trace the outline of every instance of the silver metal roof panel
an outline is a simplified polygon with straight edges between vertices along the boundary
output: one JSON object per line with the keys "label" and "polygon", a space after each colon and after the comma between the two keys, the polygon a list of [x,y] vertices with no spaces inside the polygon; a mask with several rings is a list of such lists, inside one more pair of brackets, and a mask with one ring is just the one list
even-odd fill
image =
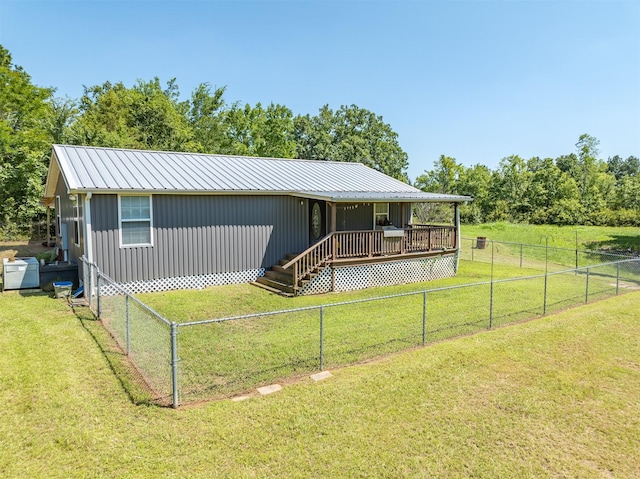
{"label": "silver metal roof panel", "polygon": [[[393,199],[411,201],[469,201],[469,197],[438,195],[423,192],[409,185],[359,163],[252,157],[175,152],[167,152],[66,145],[53,145],[53,154],[60,167],[60,171],[71,193],[86,191],[99,192],[131,192],[135,191],[155,193],[212,194],[247,193],[270,194],[300,194],[305,192],[307,197],[329,198],[333,201],[389,201]],[[52,185],[47,185],[48,192]]]}

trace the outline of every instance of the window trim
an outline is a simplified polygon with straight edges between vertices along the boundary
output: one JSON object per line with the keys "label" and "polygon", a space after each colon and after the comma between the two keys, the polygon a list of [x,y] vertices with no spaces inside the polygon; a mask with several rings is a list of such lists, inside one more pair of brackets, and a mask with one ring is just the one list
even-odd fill
{"label": "window trim", "polygon": [[[153,247],[153,200],[152,195],[146,194],[123,194],[118,196],[118,222],[119,242],[120,248],[145,247]],[[138,218],[134,219],[123,220],[122,215],[122,208],[121,199],[124,197],[145,197],[149,198],[149,218],[147,219]],[[132,222],[144,222],[149,221],[149,233],[150,243],[123,244],[123,223]]]}
{"label": "window trim", "polygon": [[[390,203],[373,203],[373,230],[378,229],[382,227],[381,225],[378,225],[378,217],[384,216],[387,221],[389,220],[390,210]],[[382,212],[378,212],[377,209],[378,205],[382,205],[386,206],[386,210]]]}

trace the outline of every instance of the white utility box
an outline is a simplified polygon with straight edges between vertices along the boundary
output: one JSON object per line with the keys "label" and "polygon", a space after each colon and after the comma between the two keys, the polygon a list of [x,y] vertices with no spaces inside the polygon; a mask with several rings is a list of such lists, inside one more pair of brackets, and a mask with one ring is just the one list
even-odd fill
{"label": "white utility box", "polygon": [[39,288],[39,265],[38,260],[34,257],[25,257],[21,258],[16,258],[12,261],[8,258],[3,258],[3,290],[14,289]]}

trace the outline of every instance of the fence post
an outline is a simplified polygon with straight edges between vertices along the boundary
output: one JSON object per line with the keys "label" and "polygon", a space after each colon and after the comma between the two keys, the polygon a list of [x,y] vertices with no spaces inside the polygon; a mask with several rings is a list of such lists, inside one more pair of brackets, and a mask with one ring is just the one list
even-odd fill
{"label": "fence post", "polygon": [[543,296],[544,294],[543,303],[543,316],[546,315],[547,299],[548,274],[548,236],[547,238],[547,242],[545,252],[545,270],[544,285],[544,289]]}
{"label": "fence post", "polygon": [[548,272],[545,271],[544,282],[543,302],[543,316],[546,315],[547,305],[547,292],[548,276]]}
{"label": "fence post", "polygon": [[586,279],[585,298],[585,303],[588,303],[589,288],[589,284],[590,268],[587,268],[586,271]]}
{"label": "fence post", "polygon": [[576,229],[575,236],[575,261],[576,275],[578,274],[579,262],[578,240],[578,232]]}
{"label": "fence post", "polygon": [[548,271],[548,236],[546,236],[545,239],[546,239],[545,252],[545,275]]}
{"label": "fence post", "polygon": [[178,355],[178,340],[177,342],[178,328],[176,322],[171,322],[171,356],[172,378],[172,406],[176,409],[179,405],[178,382],[178,364],[179,360]]}
{"label": "fence post", "polygon": [[98,275],[96,273],[97,283],[96,287],[97,291],[97,315],[98,319],[101,319],[101,298],[100,283],[100,279]]}
{"label": "fence post", "polygon": [[616,263],[616,295],[620,294],[619,293],[619,280],[620,266],[620,262]]}
{"label": "fence post", "polygon": [[491,266],[490,289],[490,302],[489,329],[493,328],[492,327],[493,315],[493,298],[494,280],[493,276],[494,264],[494,242],[495,241],[491,240],[492,247],[491,262]]}
{"label": "fence post", "polygon": [[427,294],[426,290],[424,291],[423,292],[423,301],[422,322],[422,345],[424,346],[426,343],[426,306]]}
{"label": "fence post", "polygon": [[94,300],[93,295],[93,265],[87,261],[88,276],[86,284],[84,285],[85,289],[85,293],[88,297],[89,307],[91,311],[94,311],[93,306],[94,306],[93,301]]}
{"label": "fence post", "polygon": [[471,239],[471,260],[474,261],[474,249],[475,251],[474,241],[475,240]]}
{"label": "fence post", "polygon": [[320,371],[322,371],[324,367],[323,350],[323,333],[324,311],[324,307],[320,305],[320,338],[319,351]]}
{"label": "fence post", "polygon": [[523,245],[521,242],[520,247],[520,268],[522,268],[523,258]]}
{"label": "fence post", "polygon": [[128,356],[130,353],[130,308],[129,295],[125,294],[126,316],[126,352]]}

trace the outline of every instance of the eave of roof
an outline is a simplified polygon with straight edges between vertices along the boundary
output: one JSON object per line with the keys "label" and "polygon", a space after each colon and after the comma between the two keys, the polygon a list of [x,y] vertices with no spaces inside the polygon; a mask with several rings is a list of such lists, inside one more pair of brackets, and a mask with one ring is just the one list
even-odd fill
{"label": "eave of roof", "polygon": [[94,194],[118,194],[122,195],[143,194],[194,195],[208,195],[212,196],[223,195],[237,195],[250,196],[254,195],[267,196],[293,196],[302,198],[322,200],[327,202],[340,203],[385,202],[409,202],[418,203],[437,202],[460,203],[473,201],[472,197],[467,196],[440,194],[420,192],[413,193],[393,192],[327,192],[305,191],[277,191],[255,190],[215,190],[211,191],[201,190],[157,190],[151,189],[142,191],[131,189],[127,190],[117,189],[90,189],[76,188],[69,190],[69,194],[82,194],[90,191]]}
{"label": "eave of roof", "polygon": [[351,163],[309,160],[250,157],[90,147],[70,145],[54,145],[45,191],[45,200],[50,201],[55,192],[57,179],[61,176],[69,194],[89,192],[100,194],[163,194],[186,195],[284,195],[319,199],[336,203],[367,202],[459,202],[473,201],[467,196],[427,193],[359,163]]}
{"label": "eave of roof", "polygon": [[419,192],[409,193],[403,192],[321,192],[302,191],[296,193],[302,197],[324,200],[329,202],[344,203],[377,202],[446,202],[459,203],[473,201],[473,197],[458,195],[453,195]]}

